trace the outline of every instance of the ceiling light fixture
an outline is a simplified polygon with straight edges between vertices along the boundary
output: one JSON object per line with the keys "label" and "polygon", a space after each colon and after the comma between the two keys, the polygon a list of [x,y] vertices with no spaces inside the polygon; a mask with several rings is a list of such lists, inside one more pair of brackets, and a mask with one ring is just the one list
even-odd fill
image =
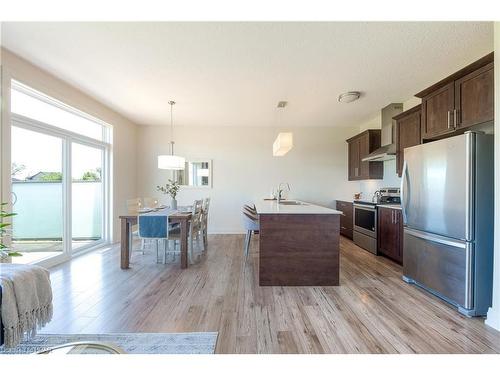
{"label": "ceiling light fixture", "polygon": [[169,101],[171,116],[171,132],[170,137],[171,135],[170,148],[170,155],[158,155],[158,169],[177,170],[185,170],[185,159],[186,158],[174,155],[174,147],[175,141],[174,143],[173,122],[173,106],[177,103],[174,101]]}
{"label": "ceiling light fixture", "polygon": [[361,93],[357,91],[349,91],[351,92],[346,92],[338,96],[338,102],[345,103],[350,103],[354,101],[359,99],[361,95]]}
{"label": "ceiling light fixture", "polygon": [[273,144],[273,156],[283,156],[290,151],[293,147],[293,133],[289,132],[281,132],[283,133],[279,133],[276,139]]}
{"label": "ceiling light fixture", "polygon": [[[273,144],[273,156],[283,156],[290,151],[293,147],[293,133],[289,132],[282,132],[278,134],[278,135]],[[283,110],[287,106],[288,102],[286,101],[279,101],[277,107],[277,108]]]}

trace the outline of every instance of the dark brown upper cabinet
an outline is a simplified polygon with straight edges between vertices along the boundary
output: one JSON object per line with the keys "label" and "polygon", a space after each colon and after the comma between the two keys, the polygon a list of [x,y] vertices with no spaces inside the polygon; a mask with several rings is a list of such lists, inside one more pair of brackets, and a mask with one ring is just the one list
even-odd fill
{"label": "dark brown upper cabinet", "polygon": [[494,117],[494,63],[490,63],[485,66],[455,81],[455,111],[454,125],[459,128],[463,128],[486,122],[493,121]]}
{"label": "dark brown upper cabinet", "polygon": [[469,127],[491,121],[493,120],[494,97],[493,52],[417,94],[417,97],[422,98],[421,113],[421,136],[423,140],[441,138],[453,133],[460,132]]}
{"label": "dark brown upper cabinet", "polygon": [[378,161],[369,162],[367,161],[362,161],[363,158],[381,146],[381,130],[375,129],[369,129],[347,140],[348,146],[348,180],[351,181],[355,180],[378,179],[383,179],[383,161]]}
{"label": "dark brown upper cabinet", "polygon": [[455,130],[452,124],[451,119],[454,106],[454,83],[451,83],[433,92],[422,99],[422,134],[423,138],[430,138],[452,132]]}
{"label": "dark brown upper cabinet", "polygon": [[401,177],[404,160],[404,149],[413,146],[421,144],[421,105],[418,105],[394,117],[395,122],[396,140],[396,166],[397,174]]}
{"label": "dark brown upper cabinet", "polygon": [[349,142],[348,140],[348,180],[357,180],[360,174],[360,170],[359,168],[360,164],[359,151],[359,139],[354,139]]}

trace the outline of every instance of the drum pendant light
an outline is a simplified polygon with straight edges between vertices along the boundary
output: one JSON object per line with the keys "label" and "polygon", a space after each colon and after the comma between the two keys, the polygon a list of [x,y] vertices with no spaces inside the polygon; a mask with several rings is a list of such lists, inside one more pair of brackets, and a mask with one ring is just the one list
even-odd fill
{"label": "drum pendant light", "polygon": [[183,157],[174,155],[174,147],[175,141],[174,143],[173,124],[173,106],[176,104],[175,101],[169,101],[171,108],[170,113],[171,111],[171,132],[170,137],[171,135],[170,148],[170,155],[158,155],[158,169],[177,170],[185,170],[185,158]]}

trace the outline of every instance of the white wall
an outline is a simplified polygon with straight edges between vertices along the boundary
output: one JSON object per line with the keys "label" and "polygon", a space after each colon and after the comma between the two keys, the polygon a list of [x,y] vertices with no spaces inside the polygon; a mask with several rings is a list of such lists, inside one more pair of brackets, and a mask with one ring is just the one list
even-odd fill
{"label": "white wall", "polygon": [[500,331],[500,150],[500,72],[500,65],[498,62],[500,59],[500,22],[495,22],[494,29],[494,47],[496,64],[494,68],[495,84],[495,160],[495,204],[494,251],[494,258],[493,303],[488,312],[486,324]]}
{"label": "white wall", "polygon": [[120,228],[118,218],[119,214],[125,213],[125,202],[127,198],[136,197],[137,193],[136,186],[136,144],[137,126],[127,119],[67,83],[21,58],[4,49],[2,53],[2,93],[1,142],[1,193],[2,201],[10,201],[10,112],[6,109],[10,108],[10,82],[12,78],[32,87],[67,104],[85,112],[106,122],[113,126],[113,188],[112,192],[113,198],[112,204],[113,226],[112,232],[114,241],[119,240]]}
{"label": "white wall", "polygon": [[[206,196],[212,197],[209,230],[213,233],[242,233],[241,218],[241,206],[245,203],[259,200],[270,195],[271,188],[276,186],[281,182],[289,182],[291,186],[291,197],[333,207],[336,199],[350,200],[358,187],[358,182],[347,182],[347,144],[345,140],[358,132],[358,128],[337,128],[315,127],[286,129],[280,131],[292,131],[294,135],[294,147],[287,155],[280,157],[272,157],[272,144],[280,130],[276,128],[256,127],[175,127],[176,153],[189,159],[213,159],[213,189],[182,188],[178,198],[179,204],[190,204],[194,199]],[[139,131],[138,176],[139,181],[138,192],[140,196],[161,196],[156,190],[156,185],[165,183],[171,172],[157,169],[157,155],[168,153],[169,127],[141,126]],[[165,203],[169,203],[169,197],[161,197]]]}

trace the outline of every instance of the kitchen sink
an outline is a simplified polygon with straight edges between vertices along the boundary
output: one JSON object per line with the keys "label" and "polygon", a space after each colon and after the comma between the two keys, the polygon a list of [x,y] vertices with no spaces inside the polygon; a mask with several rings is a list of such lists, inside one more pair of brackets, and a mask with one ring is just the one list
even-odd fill
{"label": "kitchen sink", "polygon": [[302,202],[296,201],[282,201],[278,204],[285,205],[307,205],[307,204]]}

